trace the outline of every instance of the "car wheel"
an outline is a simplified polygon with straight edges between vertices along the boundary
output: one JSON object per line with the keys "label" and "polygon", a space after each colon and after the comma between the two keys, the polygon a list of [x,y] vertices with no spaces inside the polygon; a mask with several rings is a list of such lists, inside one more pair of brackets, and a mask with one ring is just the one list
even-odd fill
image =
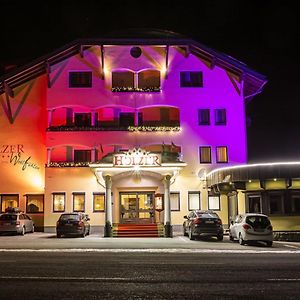
{"label": "car wheel", "polygon": [[234,239],[232,235],[230,233],[229,236],[230,241],[234,241]]}
{"label": "car wheel", "polygon": [[90,235],[90,227],[87,232],[87,235]]}
{"label": "car wheel", "polygon": [[79,236],[84,237],[86,236],[86,229],[84,227],[83,233]]}
{"label": "car wheel", "polygon": [[220,242],[221,241],[223,240],[223,235],[218,235],[217,238]]}
{"label": "car wheel", "polygon": [[33,224],[32,227],[31,233],[34,233],[35,229]]}
{"label": "car wheel", "polygon": [[244,245],[245,243],[245,242],[242,237],[242,236],[241,232],[239,235],[239,243],[240,245]]}
{"label": "car wheel", "polygon": [[192,234],[192,230],[190,227],[189,232],[189,239],[191,240],[195,240],[195,236]]}
{"label": "car wheel", "polygon": [[24,226],[23,226],[21,231],[20,234],[20,235],[24,236],[26,231]]}
{"label": "car wheel", "polygon": [[273,242],[271,241],[267,241],[266,244],[268,247],[272,247]]}
{"label": "car wheel", "polygon": [[61,238],[63,236],[59,233],[56,234],[57,238]]}

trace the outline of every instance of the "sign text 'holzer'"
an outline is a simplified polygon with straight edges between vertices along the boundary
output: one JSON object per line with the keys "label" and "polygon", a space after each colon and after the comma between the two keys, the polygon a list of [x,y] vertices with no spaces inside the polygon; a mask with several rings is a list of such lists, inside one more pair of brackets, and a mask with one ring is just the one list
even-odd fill
{"label": "sign text 'holzer'", "polygon": [[161,155],[159,154],[150,153],[136,152],[131,153],[127,152],[128,153],[120,154],[115,154],[113,158],[113,162],[114,166],[160,166],[161,164]]}

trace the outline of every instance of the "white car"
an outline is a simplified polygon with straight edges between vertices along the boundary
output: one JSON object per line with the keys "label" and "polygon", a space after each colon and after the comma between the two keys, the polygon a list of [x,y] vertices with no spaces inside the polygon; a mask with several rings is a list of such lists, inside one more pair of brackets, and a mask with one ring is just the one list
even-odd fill
{"label": "white car", "polygon": [[240,214],[236,216],[235,220],[231,222],[229,230],[229,238],[233,242],[236,238],[239,242],[241,246],[250,242],[256,242],[260,241],[265,242],[267,246],[271,247],[273,242],[273,229],[270,221],[267,215],[255,213],[248,213],[244,214]]}

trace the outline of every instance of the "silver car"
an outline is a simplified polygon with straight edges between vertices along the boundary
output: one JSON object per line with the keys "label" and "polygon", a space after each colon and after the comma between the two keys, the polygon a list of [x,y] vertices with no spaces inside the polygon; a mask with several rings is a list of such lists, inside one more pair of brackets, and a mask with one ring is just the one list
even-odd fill
{"label": "silver car", "polygon": [[242,246],[243,245],[252,242],[266,242],[267,246],[271,247],[273,242],[273,229],[270,221],[267,215],[255,213],[248,213],[244,214],[240,214],[236,216],[235,220],[231,222],[229,230],[229,237],[233,242],[236,238]]}
{"label": "silver car", "polygon": [[21,212],[8,212],[0,215],[0,233],[14,233],[18,234],[23,235],[28,232],[34,232],[34,225],[33,221],[28,215]]}

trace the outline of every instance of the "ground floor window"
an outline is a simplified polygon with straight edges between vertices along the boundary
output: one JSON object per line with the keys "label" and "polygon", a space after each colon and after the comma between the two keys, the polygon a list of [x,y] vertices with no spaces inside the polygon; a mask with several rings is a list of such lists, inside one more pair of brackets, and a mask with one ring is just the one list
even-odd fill
{"label": "ground floor window", "polygon": [[12,208],[20,206],[19,205],[19,195],[17,194],[2,194],[1,197],[1,212],[5,212],[5,211],[8,207],[12,207]]}
{"label": "ground floor window", "polygon": [[291,212],[294,213],[298,213],[299,215],[300,211],[300,194],[298,193],[296,194],[292,194],[291,197]]}
{"label": "ground floor window", "polygon": [[65,202],[66,196],[65,198],[65,193],[53,193],[53,212],[64,212],[65,210]]}
{"label": "ground floor window", "polygon": [[170,203],[171,211],[180,211],[180,193],[178,192],[171,192],[170,195]]}
{"label": "ground floor window", "polygon": [[104,212],[105,210],[105,194],[103,193],[94,193],[93,196],[93,211],[96,212]]}
{"label": "ground floor window", "polygon": [[43,213],[44,211],[44,195],[40,195],[28,194],[26,196],[26,212],[29,213]]}
{"label": "ground floor window", "polygon": [[218,196],[208,196],[208,209],[213,210],[220,210],[220,197]]}
{"label": "ground floor window", "polygon": [[283,195],[282,193],[269,193],[268,197],[269,199],[269,210],[270,214],[280,214],[284,213],[284,209],[283,200],[284,200]]}
{"label": "ground floor window", "polygon": [[200,201],[200,192],[196,191],[189,191],[188,194],[188,208],[189,210],[193,210],[200,209],[201,208]]}
{"label": "ground floor window", "polygon": [[248,212],[255,213],[260,213],[262,212],[261,201],[261,196],[259,195],[249,195],[248,198],[248,208],[249,206]]}
{"label": "ground floor window", "polygon": [[85,210],[85,193],[73,193],[73,211],[76,212],[84,212]]}

